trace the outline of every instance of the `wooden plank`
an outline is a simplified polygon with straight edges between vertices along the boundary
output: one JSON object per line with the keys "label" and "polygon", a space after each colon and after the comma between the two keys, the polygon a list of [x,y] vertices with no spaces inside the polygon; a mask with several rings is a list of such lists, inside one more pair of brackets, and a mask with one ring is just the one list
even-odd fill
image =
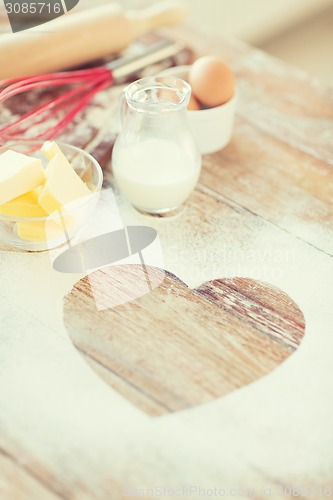
{"label": "wooden plank", "polygon": [[[91,366],[100,376],[100,370],[96,368],[96,363],[110,372],[104,379],[132,402],[150,414],[156,415],[156,409],[151,407],[154,402],[160,406],[160,413],[176,411],[207,402],[254,381],[272,370],[291,354],[299,344],[304,333],[304,318],[295,304],[282,292],[251,280],[215,280],[193,291],[172,275],[167,274],[160,286],[139,299],[104,311],[96,311],[94,293],[116,298],[125,291],[130,294],[133,287],[137,288],[142,278],[141,266],[134,265],[105,268],[94,273],[94,291],[87,277],[77,283],[65,301],[65,324],[72,341],[77,348],[95,361]],[[159,270],[151,268],[147,271],[153,281],[163,280]]]}
{"label": "wooden plank", "polygon": [[161,402],[153,399],[150,394],[145,394],[142,390],[138,390],[138,388],[127,380],[121,377],[119,373],[114,372],[109,365],[102,364],[101,360],[95,358],[93,354],[83,349],[77,345],[79,351],[87,363],[101,379],[102,379],[111,387],[119,392],[124,397],[140,408],[144,409],[150,416],[159,416],[169,411],[169,409],[163,406]]}
{"label": "wooden plank", "polygon": [[15,460],[14,460],[5,452],[0,449],[0,498],[3,500],[26,500],[30,499],[37,500],[56,500],[63,499],[64,497],[50,490],[48,486],[44,484],[37,478],[33,476],[30,472],[26,470],[24,466]]}
{"label": "wooden plank", "polygon": [[296,304],[284,293],[272,286],[253,280],[242,278],[232,278],[211,281],[199,287],[197,292],[224,309],[235,315],[261,332],[290,348],[297,349],[304,335],[305,324],[303,315]]}
{"label": "wooden plank", "polygon": [[[301,72],[239,42],[227,42],[215,44],[213,40],[199,35],[200,44],[195,42],[192,29],[189,36],[192,44],[198,52],[213,51],[228,61],[236,72],[239,90],[238,120],[231,145],[223,151],[205,158],[202,182],[206,185],[250,210],[314,245],[332,256],[333,242],[330,237],[333,221],[332,215],[333,171],[330,165],[333,154],[333,92],[310,79]],[[118,126],[117,103],[121,88],[111,88],[101,93],[87,109],[78,117],[61,138],[88,150],[106,167],[109,161]],[[3,121],[26,111],[35,103],[51,98],[50,89],[30,93],[28,98],[11,100],[9,107],[2,111]]]}
{"label": "wooden plank", "polygon": [[331,236],[333,228],[333,168],[324,162],[297,150],[252,126],[242,120],[238,121],[231,144],[221,152],[205,157],[203,171],[200,182],[222,196],[235,202],[243,207],[308,242],[331,255],[333,254],[333,240]]}
{"label": "wooden plank", "polygon": [[[229,317],[232,325],[232,333],[239,329],[242,338],[237,337],[238,347],[232,347],[233,352],[242,352],[241,368],[235,367],[229,373],[226,367],[221,374],[229,377],[227,381],[231,390],[238,383],[249,382],[270,368],[276,366],[293,352],[293,341],[297,342],[301,340],[301,335],[294,339],[294,332],[302,323],[302,317],[297,318],[299,311],[290,300],[273,289],[262,287],[259,283],[255,283],[256,291],[251,288],[254,284],[248,280],[233,281],[223,280],[198,288],[197,293],[191,292],[175,276],[169,275],[168,279],[171,286],[180,287],[186,303],[186,297],[191,299],[194,294],[194,303],[182,314],[182,307],[173,320],[181,324],[188,321],[185,325],[189,330],[183,344],[186,348],[189,338],[191,321],[186,316],[192,309],[200,311],[200,303],[206,309],[199,326],[207,337],[207,311],[216,323],[216,336],[220,335],[220,313],[224,317],[223,324],[229,329]],[[163,240],[165,235],[163,231],[175,226],[183,236],[187,229],[192,232],[197,220],[201,221],[196,230],[197,239],[208,237],[216,238],[216,231],[219,226],[219,235],[224,234],[224,245],[228,245],[227,236],[230,231],[237,248],[243,248],[250,237],[255,239],[260,234],[268,234],[273,229],[274,234],[283,236],[282,231],[259,219],[249,212],[226,203],[207,189],[200,186],[189,201],[187,208],[178,217],[167,220],[148,219],[153,226],[156,222]],[[131,373],[132,380],[110,366],[109,360],[112,356],[111,346],[99,341],[99,322],[94,324],[95,331],[88,339],[94,347],[98,343],[98,357],[92,349],[84,351],[89,354],[89,361],[98,375],[132,403],[151,415],[162,415],[168,411],[164,401],[156,400],[156,393],[164,395],[161,386],[149,394],[142,385],[138,389],[136,373]],[[32,471],[54,488],[69,496],[73,490],[80,500],[84,498],[109,498],[105,493],[107,486],[105,476],[100,482],[100,489],[93,490],[90,477],[83,472],[84,466],[77,455],[73,454],[69,462],[74,465],[65,476],[59,468],[59,463],[50,461],[43,463],[35,457],[34,448],[16,449],[12,441],[8,441],[6,449],[11,450],[16,458],[22,457]],[[90,325],[98,313],[89,314],[89,306],[93,307],[90,288],[85,279],[76,286],[80,299],[74,304],[78,307],[73,320]],[[195,371],[196,359],[200,359],[205,348],[202,344],[197,344],[189,350],[194,359],[191,376],[196,384],[199,376]],[[119,492],[126,482],[120,474],[117,478],[112,478],[111,491],[115,491],[119,484]],[[158,322],[160,299],[154,300],[155,308],[147,321]],[[114,293],[113,289],[103,277],[101,292]],[[121,326],[128,327],[133,324],[123,312],[121,316]],[[149,335],[148,331],[143,339],[139,339],[138,355],[147,344],[145,340]],[[176,296],[170,304],[168,316],[174,314],[174,308],[177,309]],[[177,240],[176,245],[181,250],[189,243]],[[124,343],[124,357],[130,352],[128,343]],[[160,340],[163,344],[161,349],[152,353],[157,355],[165,348],[163,336]],[[83,337],[83,342],[79,339],[77,344],[80,350],[87,339]],[[209,393],[202,396],[203,400],[217,396]],[[206,386],[198,389],[207,390],[209,372],[206,372]],[[216,298],[207,297],[206,291],[216,294]],[[188,404],[187,395],[184,401],[176,401],[176,404]],[[202,373],[206,371],[203,361],[199,367]],[[294,238],[289,235],[290,247],[294,244]],[[110,328],[109,320],[105,319],[105,328]],[[133,282],[138,285],[137,275],[133,275]],[[218,396],[220,388],[212,386]],[[114,496],[115,500],[122,498],[120,493]],[[258,359],[251,360],[258,350]],[[306,252],[308,245],[300,243]],[[209,346],[211,354],[216,344]],[[216,368],[218,362],[216,356],[213,360]],[[139,314],[134,303],[135,315]],[[262,371],[258,370],[263,359]],[[177,377],[176,366],[173,380]],[[174,240],[174,231],[169,232]],[[176,356],[172,363],[177,364]],[[162,372],[163,378],[169,375]],[[86,299],[90,305],[86,308]],[[161,334],[165,334],[165,330],[161,330]],[[251,343],[256,347],[253,351]],[[166,354],[171,351],[168,347]],[[229,339],[232,344],[232,335]]]}
{"label": "wooden plank", "polygon": [[170,32],[183,39],[193,48],[197,55],[208,53],[217,55],[225,60],[233,69],[236,75],[239,94],[238,115],[250,122],[254,127],[259,128],[280,140],[289,144],[294,148],[309,154],[333,165],[333,87],[324,84],[304,71],[286,63],[264,52],[238,40],[211,36],[204,33],[199,29],[188,27],[175,28]]}
{"label": "wooden plank", "polygon": [[[107,473],[101,473],[96,465],[90,462],[89,475],[86,470],[87,464],[86,457],[82,457],[77,453],[68,450],[62,443],[63,435],[60,436],[59,443],[54,450],[44,449],[44,455],[38,455],[31,440],[34,430],[29,428],[28,436],[23,433],[20,440],[15,436],[9,437],[2,427],[0,433],[0,496],[1,500],[91,500],[97,498],[104,500],[120,500],[124,497],[123,492],[126,479],[114,478],[112,469]],[[68,456],[66,467],[57,457],[59,450],[63,450],[64,454]],[[39,452],[45,445],[39,441]],[[92,447],[96,444],[92,441]]]}
{"label": "wooden plank", "polygon": [[[151,415],[158,415],[210,401],[267,373],[289,356],[298,345],[304,332],[304,318],[290,299],[273,288],[246,279],[216,279],[191,291],[170,273],[161,288],[132,303],[121,306],[112,311],[96,312],[87,279],[78,283],[66,300],[65,318],[72,339],[99,376],[131,402]],[[239,89],[238,117],[233,142],[222,152],[205,158],[201,182],[183,214],[168,221],[150,220],[159,228],[166,248],[175,242],[175,231],[179,231],[176,247],[178,251],[193,249],[185,231],[195,233],[197,245],[203,240],[208,251],[212,239],[231,236],[241,249],[252,238],[263,237],[263,244],[268,243],[271,234],[278,235],[292,246],[296,240],[287,231],[331,254],[331,212],[332,92],[299,72],[241,43],[210,39],[190,29],[189,40],[198,50],[218,53],[230,63],[237,74]],[[24,432],[10,439],[5,431],[1,431],[5,449],[15,460],[0,457],[0,466],[3,471],[5,492],[11,487],[12,498],[23,498],[26,493],[37,500],[40,492],[51,495],[82,500],[86,498],[123,498],[122,487],[126,482],[125,472],[110,468],[108,477],[100,471],[97,461],[88,472],[91,463],[80,450],[69,450],[59,437],[59,450],[47,450],[45,455],[36,453],[34,438],[42,450],[41,436],[33,429],[25,430],[29,436],[21,447]],[[116,131],[116,109],[118,89],[109,89],[98,97],[61,138],[92,151],[103,164],[107,165]],[[179,463],[167,456],[158,441],[148,464],[162,458],[167,476],[181,482]],[[3,124],[47,94],[35,93],[12,108],[0,108]],[[249,484],[255,476],[265,482],[264,462],[257,457],[257,463],[247,461],[246,468]],[[115,269],[96,272],[101,278],[101,292],[111,293]],[[129,457],[126,473],[137,472],[143,485],[149,476]],[[272,431],[275,439],[283,435],[283,428],[273,429],[271,420],[262,432]],[[15,413],[9,402],[3,421],[8,425]],[[110,448],[102,457],[120,459]],[[62,454],[66,457],[66,475],[58,457]],[[299,242],[304,254],[309,250],[307,243]],[[196,263],[190,259],[186,264],[194,272]],[[202,422],[202,428],[210,426],[208,418]],[[16,464],[24,464],[24,471],[16,470]],[[46,326],[41,324],[46,338],[49,333]],[[272,461],[271,472],[279,476]],[[294,435],[285,426],[287,437]],[[125,275],[118,267],[120,280]],[[76,375],[68,368],[68,377]],[[312,463],[320,464],[319,455]],[[203,478],[208,477],[208,472],[203,470]],[[131,278],[138,280],[134,270]],[[59,407],[59,419],[64,408]],[[276,464],[282,457],[278,452]],[[24,324],[24,338],[28,330]],[[265,219],[282,228],[274,227]],[[231,446],[226,453],[235,451]],[[227,457],[223,465],[229,466]],[[15,430],[15,421],[10,428]],[[203,433],[202,444],[206,444]],[[259,441],[263,434],[258,432]]]}
{"label": "wooden plank", "polygon": [[173,33],[191,43],[197,55],[204,53],[213,53],[224,59],[232,67],[236,74],[238,90],[237,122],[231,144],[222,151],[205,157],[201,182],[217,192],[331,255],[333,254],[333,240],[331,236],[333,225],[333,88],[322,84],[302,71],[272,57],[239,41],[215,39],[198,31],[197,37],[193,37],[193,28],[178,30],[174,28]]}

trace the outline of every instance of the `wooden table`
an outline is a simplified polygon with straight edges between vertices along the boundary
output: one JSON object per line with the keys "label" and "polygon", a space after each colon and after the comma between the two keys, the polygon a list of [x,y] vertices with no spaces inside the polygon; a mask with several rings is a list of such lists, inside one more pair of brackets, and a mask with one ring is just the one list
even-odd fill
{"label": "wooden table", "polygon": [[[239,42],[222,39],[214,40],[187,27],[172,33],[187,40],[197,53],[216,53],[228,62],[236,73],[239,95],[237,118],[232,143],[221,152],[204,157],[201,179],[185,210],[174,217],[150,218],[135,212],[115,189],[117,205],[112,224],[152,226],[158,232],[166,272],[148,268],[148,273],[162,285],[131,302],[98,312],[93,297],[93,282],[102,296],[119,297],[122,280],[142,286],[142,268],[137,265],[104,268],[88,278],[54,271],[49,253],[16,253],[2,246],[0,265],[1,286],[0,385],[0,500],[155,498],[179,497],[288,498],[299,492],[302,498],[326,498],[333,495],[333,375],[332,360],[333,338],[333,91],[302,72]],[[114,110],[119,89],[110,89],[101,94],[62,139],[90,150],[105,166],[105,187],[114,185],[108,161],[115,132]],[[1,109],[2,121],[22,109]]]}

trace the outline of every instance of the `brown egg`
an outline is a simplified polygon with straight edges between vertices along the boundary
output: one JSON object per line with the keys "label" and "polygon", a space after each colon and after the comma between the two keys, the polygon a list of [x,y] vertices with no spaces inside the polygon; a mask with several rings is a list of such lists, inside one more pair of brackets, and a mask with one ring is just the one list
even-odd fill
{"label": "brown egg", "polygon": [[233,96],[235,88],[235,80],[234,75],[230,68],[221,60],[214,56],[204,56],[195,61],[190,70],[189,75],[189,82],[192,87],[194,96],[203,104],[210,107],[213,107],[221,105],[229,100]]}
{"label": "brown egg", "polygon": [[195,111],[196,110],[200,110],[200,105],[196,98],[195,98],[193,94],[192,94],[190,98],[190,99],[187,110],[188,109],[189,110]]}

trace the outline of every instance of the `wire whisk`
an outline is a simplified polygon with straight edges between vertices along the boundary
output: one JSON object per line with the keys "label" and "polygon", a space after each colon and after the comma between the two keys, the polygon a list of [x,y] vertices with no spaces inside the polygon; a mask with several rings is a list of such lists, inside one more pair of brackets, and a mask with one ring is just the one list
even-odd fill
{"label": "wire whisk", "polygon": [[[42,89],[67,88],[64,92],[58,96],[25,113],[13,122],[0,127],[0,143],[4,144],[11,141],[38,140],[44,141],[54,139],[62,133],[80,112],[86,108],[96,94],[116,83],[122,82],[127,77],[134,74],[148,66],[172,57],[179,53],[184,47],[183,42],[164,41],[155,45],[142,55],[120,58],[105,65],[86,69],[60,72],[22,78],[15,78],[0,81],[0,104],[5,102],[9,99],[24,93]],[[33,130],[37,126],[39,130],[34,134]],[[46,124],[46,129],[42,129],[42,124]],[[51,126],[47,124],[51,121]]]}

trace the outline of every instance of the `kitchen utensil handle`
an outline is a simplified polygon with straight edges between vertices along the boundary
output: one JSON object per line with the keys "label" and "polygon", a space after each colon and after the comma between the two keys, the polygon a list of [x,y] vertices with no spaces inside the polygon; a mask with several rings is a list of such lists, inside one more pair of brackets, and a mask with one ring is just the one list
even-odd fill
{"label": "kitchen utensil handle", "polygon": [[76,13],[69,14],[49,22],[37,29],[33,28],[19,33],[2,35],[0,39],[0,79],[13,78],[56,71],[60,69],[78,65],[104,56],[110,53],[117,52],[125,48],[136,38],[158,26],[173,24],[182,20],[185,14],[182,4],[165,2],[141,11],[123,11],[118,4],[111,3]]}
{"label": "kitchen utensil handle", "polygon": [[142,10],[128,11],[126,15],[131,29],[131,38],[134,39],[159,26],[171,26],[180,23],[185,18],[187,11],[186,5],[177,1],[164,1],[158,2],[154,5]]}
{"label": "kitchen utensil handle", "polygon": [[124,56],[114,60],[107,64],[106,67],[111,71],[115,81],[115,83],[121,82],[126,76],[126,78],[139,72],[146,68],[160,62],[174,57],[185,49],[185,43],[181,41],[164,40],[156,44],[151,45],[141,53],[130,56]]}

